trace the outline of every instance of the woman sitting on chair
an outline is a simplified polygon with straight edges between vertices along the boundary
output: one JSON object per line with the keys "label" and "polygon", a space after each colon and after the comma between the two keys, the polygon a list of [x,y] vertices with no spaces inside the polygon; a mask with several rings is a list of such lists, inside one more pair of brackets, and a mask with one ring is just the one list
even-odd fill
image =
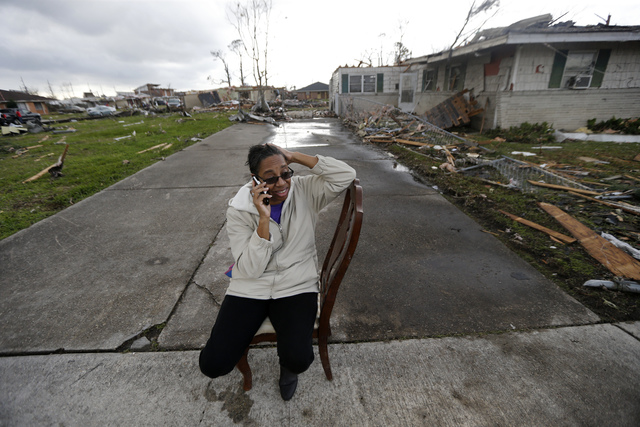
{"label": "woman sitting on chair", "polygon": [[[269,318],[277,334],[277,352],[280,364],[279,392],[284,400],[290,400],[296,390],[299,374],[307,370],[313,361],[312,336],[317,313],[318,263],[315,242],[315,227],[318,213],[350,185],[356,175],[355,170],[343,162],[329,157],[308,155],[283,149],[270,144],[251,146],[247,161],[253,180],[241,188],[230,202],[227,212],[227,229],[235,262],[232,269],[231,280],[208,342],[200,354],[200,370],[209,377],[214,378],[230,373],[243,355],[264,320]],[[292,162],[311,168],[311,176],[293,177]]]}

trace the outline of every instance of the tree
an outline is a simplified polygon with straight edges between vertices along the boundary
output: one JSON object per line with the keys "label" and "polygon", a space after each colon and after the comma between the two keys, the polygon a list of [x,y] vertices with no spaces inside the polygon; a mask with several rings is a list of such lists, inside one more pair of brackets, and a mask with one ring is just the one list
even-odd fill
{"label": "tree", "polygon": [[50,95],[52,96],[50,97],[56,99],[56,97],[51,84],[47,79],[47,83]]}
{"label": "tree", "polygon": [[394,65],[398,65],[411,56],[411,51],[403,44],[404,31],[409,22],[407,21],[401,21],[398,23],[399,35],[399,41],[394,44]]}
{"label": "tree", "polygon": [[269,107],[264,98],[264,87],[268,85],[268,54],[269,20],[272,7],[272,0],[243,0],[234,2],[228,9],[228,18],[230,22],[236,30],[238,34],[245,52],[251,60],[252,66],[252,72],[255,82],[258,87],[259,98],[255,108],[256,111],[270,111]]}
{"label": "tree", "polygon": [[[449,57],[451,59],[452,51],[462,36],[466,42],[470,34],[476,34],[488,20],[497,13],[497,8],[499,8],[499,0],[485,0],[476,8],[474,8],[476,2],[474,0],[471,5],[467,13],[467,15],[462,27],[458,33],[449,50]],[[473,19],[475,17],[490,10],[495,7],[496,11],[492,16],[488,18],[479,26],[473,30],[465,34],[463,34],[467,26]]]}
{"label": "tree", "polygon": [[239,60],[239,64],[240,80],[241,86],[246,86],[245,75],[244,77],[243,60],[243,54],[244,48],[242,40],[239,39],[232,41],[230,45],[228,46],[229,50],[233,52],[238,56]]}
{"label": "tree", "polygon": [[38,89],[34,88],[31,88],[31,89],[27,87],[22,77],[20,78],[21,80],[22,85],[20,88],[22,92],[32,95],[38,95]]}
{"label": "tree", "polygon": [[224,71],[226,76],[226,80],[222,80],[221,83],[227,83],[230,88],[231,86],[231,78],[229,66],[227,62],[224,54],[221,49],[216,51],[212,51],[210,52],[211,54],[214,58],[214,60],[219,60],[223,63]]}

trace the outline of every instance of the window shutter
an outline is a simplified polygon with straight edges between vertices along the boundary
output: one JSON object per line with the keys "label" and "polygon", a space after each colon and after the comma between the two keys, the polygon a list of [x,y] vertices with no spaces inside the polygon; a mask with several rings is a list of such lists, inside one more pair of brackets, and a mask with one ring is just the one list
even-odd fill
{"label": "window shutter", "polygon": [[382,73],[378,73],[377,76],[377,90],[375,90],[379,93],[382,93],[383,91],[384,84],[383,79],[384,74]]}
{"label": "window shutter", "polygon": [[568,50],[561,50],[556,52],[551,72],[548,88],[560,88],[564,71],[566,60],[568,54]]}
{"label": "window shutter", "polygon": [[595,65],[590,87],[599,87],[601,86],[611,53],[611,49],[601,49],[598,54]]}
{"label": "window shutter", "polygon": [[342,89],[341,93],[349,93],[349,78],[348,74],[342,74]]}

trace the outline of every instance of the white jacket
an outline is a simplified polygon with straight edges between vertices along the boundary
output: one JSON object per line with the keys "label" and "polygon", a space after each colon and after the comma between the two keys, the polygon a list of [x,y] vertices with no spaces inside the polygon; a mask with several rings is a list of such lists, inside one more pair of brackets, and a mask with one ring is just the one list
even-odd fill
{"label": "white jacket", "polygon": [[270,240],[266,240],[258,236],[257,231],[259,220],[259,215],[250,193],[252,186],[251,182],[242,187],[230,201],[227,213],[227,229],[231,244],[232,254],[235,260],[231,281],[226,293],[235,296],[257,299],[275,299],[307,292],[318,292],[318,262],[315,241],[315,226],[319,212],[351,184],[356,175],[355,170],[345,163],[335,159],[318,155],[319,162],[311,169],[312,175],[302,177],[292,176],[288,197],[284,201],[280,225],[270,219]]}

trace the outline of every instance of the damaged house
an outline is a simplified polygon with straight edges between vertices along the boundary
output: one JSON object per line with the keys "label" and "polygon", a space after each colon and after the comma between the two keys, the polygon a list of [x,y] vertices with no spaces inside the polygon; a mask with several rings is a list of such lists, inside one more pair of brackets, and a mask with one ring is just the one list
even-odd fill
{"label": "damaged house", "polygon": [[[411,59],[404,62],[400,73],[386,73],[383,94],[379,99],[405,111],[424,116],[444,102],[464,92],[464,98],[473,102],[479,113],[469,119],[474,126],[488,128],[517,126],[524,122],[535,123],[547,122],[557,129],[572,130],[585,126],[588,119],[607,120],[614,116],[624,118],[640,116],[640,26],[575,26],[573,21],[554,23],[551,15],[544,15],[514,23],[507,27],[479,31],[468,44],[454,49]],[[336,100],[344,96],[360,96],[349,89],[345,82],[350,82],[350,68],[339,68],[334,75],[330,89]],[[379,68],[369,68],[371,76],[378,73]]]}

